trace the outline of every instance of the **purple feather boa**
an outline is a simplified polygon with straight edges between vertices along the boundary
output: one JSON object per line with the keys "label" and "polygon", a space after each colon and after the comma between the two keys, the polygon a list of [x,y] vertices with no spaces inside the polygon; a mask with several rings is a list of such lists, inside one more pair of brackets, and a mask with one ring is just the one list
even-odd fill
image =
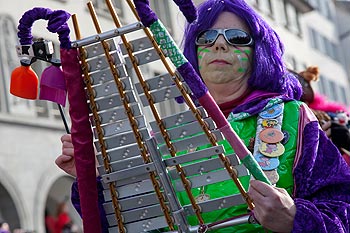
{"label": "purple feather boa", "polygon": [[21,45],[27,45],[32,44],[33,37],[31,33],[31,29],[35,21],[41,19],[48,20],[47,30],[53,33],[58,33],[61,48],[69,49],[71,46],[70,38],[69,36],[70,30],[66,21],[70,18],[70,14],[68,12],[61,10],[57,10],[53,11],[47,8],[36,7],[24,13],[19,22],[18,31],[18,36]]}
{"label": "purple feather boa", "polygon": [[174,1],[178,6],[180,10],[183,14],[188,22],[189,23],[191,23],[197,19],[197,11],[195,6],[193,2],[194,1],[188,0],[174,0]]}
{"label": "purple feather boa", "polygon": [[158,20],[158,18],[157,16],[150,7],[150,4],[148,0],[134,0],[134,2],[136,10],[137,11],[141,21],[145,27],[148,27],[156,21]]}
{"label": "purple feather boa", "polygon": [[[141,20],[141,21],[144,25],[144,26],[148,27],[153,23],[158,20],[158,16],[154,13],[150,7],[150,4],[148,0],[134,0],[135,7]],[[174,0],[174,1],[189,23],[191,23],[197,19],[197,13],[196,8],[192,0]]]}

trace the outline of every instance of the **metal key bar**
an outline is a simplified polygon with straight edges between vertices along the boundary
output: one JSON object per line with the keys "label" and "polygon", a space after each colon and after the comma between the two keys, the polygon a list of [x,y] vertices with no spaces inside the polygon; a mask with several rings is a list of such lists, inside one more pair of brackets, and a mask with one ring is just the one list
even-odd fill
{"label": "metal key bar", "polygon": [[[195,188],[200,187],[219,182],[227,180],[231,179],[230,178],[229,174],[224,170],[217,170],[219,171],[214,171],[206,173],[205,174],[191,177],[187,177],[191,182],[191,188]],[[241,175],[243,176],[248,175],[247,169],[242,165],[239,165],[234,167],[234,171],[238,176]],[[184,191],[184,188],[180,180],[176,180],[175,183],[175,187],[176,191]]]}
{"label": "metal key bar", "polygon": [[[114,79],[110,69],[108,68],[106,69],[100,70],[90,73],[90,77],[91,82],[93,85],[100,84],[110,81]],[[127,73],[125,68],[124,65],[120,64],[116,64],[115,67],[120,77],[125,77],[130,78],[128,77],[127,77]]]}
{"label": "metal key bar", "polygon": [[[140,155],[140,152],[137,144],[136,143],[134,144],[130,144],[126,146],[117,148],[118,149],[113,148],[113,149],[107,151],[106,155],[109,159],[110,162],[117,161],[130,158],[136,156]],[[103,159],[101,153],[99,153],[98,155],[97,153],[97,158],[100,164],[103,164]]]}
{"label": "metal key bar", "polygon": [[155,169],[153,163],[146,163],[148,164],[143,164],[139,166],[133,167],[128,169],[124,169],[119,171],[109,173],[101,176],[104,182],[107,183],[115,181],[119,181],[118,182],[124,179],[127,179],[141,175],[145,173],[155,171]]}
{"label": "metal key bar", "polygon": [[[123,198],[132,196],[136,196],[142,194],[149,193],[154,191],[154,188],[152,183],[150,179],[149,179],[138,182],[135,182],[135,183],[122,186],[118,187],[116,190],[118,194],[118,198],[122,199]],[[104,196],[106,201],[111,201],[111,197],[109,192],[108,190],[104,190]],[[110,182],[113,183],[115,182]]]}
{"label": "metal key bar", "polygon": [[[149,89],[153,90],[154,89],[158,89],[163,87],[167,87],[174,84],[174,83],[169,73],[165,73],[146,80],[145,81],[147,84]],[[143,94],[143,91],[142,87],[140,83],[136,83],[135,85],[136,89],[139,94]]]}
{"label": "metal key bar", "polygon": [[[103,189],[108,189],[108,184],[114,183],[117,188],[119,187],[128,185],[147,180],[149,180],[150,177],[149,176],[147,173],[144,173],[138,176],[135,176],[130,179],[126,179],[120,180],[114,182],[106,183],[102,182]],[[130,194],[128,195],[132,195],[134,194]]]}
{"label": "metal key bar", "polygon": [[[127,118],[127,116],[125,112],[125,108],[118,106],[119,107],[109,109],[102,111],[98,112],[101,122],[101,124],[111,123],[119,120]],[[130,106],[132,112],[134,116],[138,116],[142,115],[141,113],[140,106],[136,103],[131,103]]]}
{"label": "metal key bar", "polygon": [[[152,96],[153,101],[152,105],[153,104],[165,101],[166,100],[173,99],[176,97],[182,96],[181,95],[181,93],[176,86],[172,86],[164,88],[154,91],[150,92],[151,97]],[[149,97],[145,95],[141,95],[139,96],[143,105],[143,106],[147,106],[150,104],[148,99]]]}
{"label": "metal key bar", "polygon": [[[121,161],[111,162],[110,164],[112,172],[119,171],[124,169],[133,167],[143,165],[144,163],[143,158],[139,155],[140,156],[136,156],[128,159],[119,160]],[[100,175],[104,175],[104,173],[100,173]],[[98,168],[102,167],[104,166],[100,166]]]}
{"label": "metal key bar", "polygon": [[[159,56],[158,55],[154,49],[150,49],[148,50],[139,52],[139,53],[134,54],[134,59],[135,59],[138,66],[143,65],[159,60]],[[133,67],[133,62],[130,57],[126,57],[125,59],[126,67],[131,68]]]}
{"label": "metal key bar", "polygon": [[[198,134],[203,132],[203,131],[201,127],[198,123],[199,122],[195,121],[190,123],[181,125],[177,127],[171,128],[167,130],[168,135],[170,140],[174,140],[184,138],[190,137],[192,135]],[[210,130],[214,130],[216,126],[214,122],[211,118],[206,118],[204,120]],[[164,139],[160,133],[158,133],[154,134],[155,139],[156,137],[158,143],[164,143]]]}
{"label": "metal key bar", "polygon": [[[201,134],[201,135],[194,136],[190,138],[173,142],[172,141],[173,148],[174,146],[174,151],[178,152],[187,150],[192,149],[196,149],[197,147],[205,145],[209,143],[209,141],[205,134]],[[163,155],[167,155],[170,153],[168,148],[166,145],[162,145],[159,149],[162,154]],[[218,140],[222,140],[224,138],[219,130],[216,130],[212,132]]]}
{"label": "metal key bar", "polygon": [[[100,55],[87,60],[88,67],[88,71],[90,72],[94,72],[96,71],[105,69],[109,67],[110,66],[108,61],[106,57],[104,55]],[[112,54],[111,52],[112,61],[113,59],[113,64],[122,63],[120,60],[119,55],[119,53],[115,51],[114,50]]]}
{"label": "metal key bar", "polygon": [[[138,232],[150,232],[153,230],[160,229],[168,226],[167,225],[167,224],[164,218],[165,217],[155,217],[157,218],[153,218],[133,223],[125,224],[126,231],[131,233]],[[109,228],[109,233],[116,233],[118,229],[117,227],[111,227],[113,228]],[[171,231],[174,233],[179,233],[176,231]]]}
{"label": "metal key bar", "polygon": [[[123,220],[124,224],[141,220],[146,219],[154,218],[155,217],[162,216],[163,214],[160,207],[159,203],[155,204],[157,205],[148,206],[131,210],[125,211],[122,212]],[[112,215],[106,215],[107,219],[110,225],[112,226],[117,224],[115,217]]]}
{"label": "metal key bar", "polygon": [[[115,107],[120,106],[122,102],[122,100],[119,94],[115,94],[108,97],[106,97],[100,98],[95,100],[97,109],[97,111],[106,110]],[[135,95],[134,96],[134,92],[131,91],[125,93],[126,98],[128,98],[128,101],[132,103],[137,101]]]}
{"label": "metal key bar", "polygon": [[[169,116],[162,118],[162,122],[165,128],[168,129],[168,128],[183,124],[190,123],[188,122],[196,121],[196,119],[193,114],[194,113],[189,110],[187,110],[171,116]],[[209,117],[203,107],[199,107],[197,110],[201,117],[204,118]],[[153,121],[154,122],[150,122],[150,124],[153,130],[154,133],[159,132],[159,127],[157,126],[157,122]]]}
{"label": "metal key bar", "polygon": [[[227,196],[220,198],[213,199],[205,201],[198,203],[203,213],[204,212],[205,213],[213,211],[220,209],[229,208],[229,207],[244,204],[245,202],[241,195],[239,194],[235,194],[233,195]],[[194,215],[194,213],[191,205],[187,205],[183,207],[187,215]]]}
{"label": "metal key bar", "polygon": [[[153,48],[152,44],[147,37],[142,37],[137,39],[131,40],[128,42],[133,52],[141,51],[149,48]],[[120,48],[123,55],[128,55],[127,49],[125,45],[121,43]]]}
{"label": "metal key bar", "polygon": [[[142,207],[150,205],[158,204],[159,202],[156,193],[152,192],[154,193],[147,193],[143,195],[128,197],[129,198],[120,199],[121,210],[123,211],[133,209]],[[103,204],[106,214],[110,214],[114,213],[114,209],[112,204],[110,203],[105,203],[104,206]]]}
{"label": "metal key bar", "polygon": [[[183,168],[186,173],[187,176],[197,175],[203,173],[213,171],[211,170],[223,169],[222,165],[216,155],[216,158],[213,158],[205,160],[195,162],[195,160],[192,160],[192,163],[187,165],[183,165]],[[173,179],[179,179],[179,175],[175,171],[174,169],[170,170],[169,169],[169,174],[172,178]],[[237,156],[235,155],[229,155],[231,156],[227,156],[230,160],[234,158],[231,158]],[[239,176],[243,175],[243,173],[240,173],[237,175]],[[201,153],[201,150],[197,151]],[[189,157],[191,156],[187,156],[185,157]],[[244,173],[245,174],[247,174],[247,172]],[[236,166],[235,169],[237,170]]]}
{"label": "metal key bar", "polygon": [[[134,133],[130,131],[124,134],[116,135],[117,136],[103,138],[105,144],[107,148],[117,148],[121,147],[128,146],[131,144],[135,143],[135,138]],[[143,128],[145,129],[139,129],[139,133],[141,137],[141,139],[146,139],[150,137],[149,132],[147,128]],[[99,151],[100,151],[98,148],[96,149]]]}
{"label": "metal key bar", "polygon": [[[94,44],[88,45],[84,47],[84,50],[86,58],[89,59],[89,58],[104,54],[104,50],[100,43],[96,43]],[[113,40],[114,39],[106,41],[107,45],[108,43],[109,51],[115,51],[116,49],[116,48],[115,44]]]}
{"label": "metal key bar", "polygon": [[[116,121],[112,123],[108,124],[102,126],[103,133],[105,137],[113,136],[118,134],[130,131],[132,131],[132,127],[130,125],[128,121],[128,119],[121,119],[123,120]],[[145,117],[142,115],[135,117],[135,121],[137,126],[141,129],[146,127]]]}
{"label": "metal key bar", "polygon": [[[93,86],[94,90],[94,97],[97,98],[104,97],[110,95],[117,92],[117,88],[115,85],[114,81],[111,80],[110,82],[106,82],[102,84],[95,85]],[[130,90],[132,89],[132,85],[129,77],[128,77],[121,79],[121,81],[125,90]]]}

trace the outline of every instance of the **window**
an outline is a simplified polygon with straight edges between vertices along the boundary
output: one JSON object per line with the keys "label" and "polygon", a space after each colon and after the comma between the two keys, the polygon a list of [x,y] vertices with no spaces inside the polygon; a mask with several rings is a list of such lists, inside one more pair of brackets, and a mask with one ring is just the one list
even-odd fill
{"label": "window", "polygon": [[319,9],[322,15],[326,17],[327,19],[332,20],[332,17],[330,8],[329,1],[325,0],[319,0],[318,3]]}
{"label": "window", "polygon": [[328,100],[337,102],[342,103],[346,105],[349,105],[349,101],[348,101],[345,87],[338,85],[335,81],[328,79],[324,76],[320,75],[319,81],[317,82],[318,90],[317,92],[327,97]]}
{"label": "window", "polygon": [[339,99],[337,92],[338,94],[338,90],[337,85],[334,81],[330,80],[329,79],[329,83],[331,95],[329,97],[334,101],[339,101],[340,97]]}
{"label": "window", "polygon": [[307,0],[307,1],[310,5],[316,9],[325,17],[330,20],[333,20],[333,17],[331,11],[330,5],[328,0]]}
{"label": "window", "polygon": [[300,36],[301,34],[300,24],[299,19],[299,13],[296,8],[287,2],[285,1],[284,9],[286,17],[286,27],[291,31]]}
{"label": "window", "polygon": [[317,39],[316,41],[317,35],[317,34],[315,30],[311,28],[308,29],[309,33],[310,43],[311,47],[316,49],[317,47],[318,49]]}
{"label": "window", "polygon": [[319,78],[319,82],[318,82],[320,89],[321,94],[326,95],[324,96],[329,96],[329,87],[327,78],[326,78],[321,74]]}
{"label": "window", "polygon": [[332,58],[338,61],[340,61],[340,59],[338,51],[339,47],[334,43],[330,42],[330,46],[328,47],[330,47],[331,55]]}
{"label": "window", "polygon": [[[91,1],[97,14],[103,17],[107,17],[111,18],[110,13],[108,9],[107,4],[106,5],[105,1],[97,0],[93,0]],[[123,13],[121,0],[111,0],[112,3],[115,9],[115,10],[119,17],[123,17]]]}
{"label": "window", "polygon": [[257,1],[258,8],[265,14],[272,18],[274,17],[274,13],[273,11],[272,4],[271,0],[261,0]]}
{"label": "window", "polygon": [[171,15],[168,1],[151,0],[150,3],[151,7],[157,15],[158,17],[170,33],[172,30],[172,26]]}
{"label": "window", "polygon": [[324,84],[325,86],[324,79],[325,79],[321,74],[317,83],[318,88],[320,93],[323,94],[325,94],[326,91],[325,88]]}
{"label": "window", "polygon": [[[284,10],[277,10],[275,14],[276,19],[276,23],[277,22],[282,25],[285,26],[287,25],[287,18],[286,14]],[[284,4],[285,6],[284,0],[276,0],[278,1],[274,1],[275,7],[275,9],[284,9]]]}
{"label": "window", "polygon": [[336,44],[332,42],[328,39],[322,35],[320,34],[315,30],[311,28],[309,28],[310,43],[312,48],[316,48],[315,49],[332,58],[333,60],[340,61],[338,49],[337,44]]}
{"label": "window", "polygon": [[349,105],[349,101],[348,101],[345,88],[343,86],[339,86],[340,90],[339,94],[340,100],[340,101],[346,105],[347,106]]}

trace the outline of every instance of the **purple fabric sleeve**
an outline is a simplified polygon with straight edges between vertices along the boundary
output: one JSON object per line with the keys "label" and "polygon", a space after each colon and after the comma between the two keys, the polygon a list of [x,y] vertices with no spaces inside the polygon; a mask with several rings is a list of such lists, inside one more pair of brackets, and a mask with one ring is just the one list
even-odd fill
{"label": "purple fabric sleeve", "polygon": [[71,47],[70,42],[69,34],[70,30],[66,22],[70,18],[70,14],[68,12],[61,10],[53,11],[47,8],[36,7],[24,13],[21,18],[19,22],[18,29],[18,36],[21,45],[27,45],[32,44],[33,37],[31,34],[31,29],[35,21],[41,19],[48,20],[48,25],[47,29],[53,33],[58,33],[60,42],[61,44],[61,48],[67,48],[67,49]]}
{"label": "purple fabric sleeve", "polygon": [[71,44],[69,34],[70,34],[70,30],[68,24],[66,23],[70,17],[69,13],[62,10],[57,10],[52,12],[49,17],[49,20],[47,28],[50,32],[59,34],[60,47],[63,48],[67,49],[71,48]]}
{"label": "purple fabric sleeve", "polygon": [[158,18],[156,14],[154,13],[150,7],[150,4],[148,0],[134,0],[135,7],[137,12],[139,16],[141,21],[145,27],[148,27],[156,21],[158,20]]}
{"label": "purple fabric sleeve", "polygon": [[72,125],[71,129],[72,141],[74,148],[75,160],[78,184],[80,192],[81,208],[83,219],[84,233],[97,233],[101,232],[101,225],[99,217],[98,200],[98,194],[96,186],[96,173],[95,154],[93,146],[93,133],[90,125],[89,112],[90,110],[87,102],[81,68],[78,57],[79,55],[77,49],[61,49],[61,58],[63,71],[66,81],[68,94],[68,98],[70,105],[70,114]]}
{"label": "purple fabric sleeve", "polygon": [[[100,177],[96,178],[98,194],[98,203],[100,214],[101,223],[102,227],[102,233],[108,233],[108,222],[106,216],[105,211],[103,207],[103,203],[105,202],[103,194],[103,188]],[[78,185],[77,181],[74,181],[72,185],[71,192],[71,201],[74,207],[81,217],[81,209],[80,202]]]}
{"label": "purple fabric sleeve", "polygon": [[176,69],[185,80],[188,85],[195,96],[197,98],[199,98],[205,95],[208,91],[207,87],[198,75],[192,66],[188,61]]}
{"label": "purple fabric sleeve", "polygon": [[302,155],[297,164],[294,170],[295,188],[295,202],[297,209],[294,221],[293,232],[349,232],[350,206],[350,169],[342,158],[337,149],[320,128],[317,121],[313,121],[305,125],[303,129]]}
{"label": "purple fabric sleeve", "polygon": [[188,0],[174,0],[174,1],[179,8],[181,12],[182,12],[186,19],[188,23],[191,23],[197,19],[197,11],[195,6],[193,2],[194,1]]}

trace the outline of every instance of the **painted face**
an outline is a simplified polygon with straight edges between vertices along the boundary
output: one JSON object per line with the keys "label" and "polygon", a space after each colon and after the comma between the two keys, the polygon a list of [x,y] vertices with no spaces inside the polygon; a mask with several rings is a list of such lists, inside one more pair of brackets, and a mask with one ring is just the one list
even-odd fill
{"label": "painted face", "polygon": [[[250,72],[250,67],[252,56],[252,47],[248,46],[241,46],[233,45],[227,42],[223,35],[219,35],[216,40],[212,45],[198,45],[197,52],[199,68],[200,73],[205,83],[222,84],[228,83],[234,81],[242,81],[247,82]],[[246,25],[243,20],[242,20],[233,13],[223,12],[211,28],[214,29],[239,29],[249,33],[248,27]]]}

